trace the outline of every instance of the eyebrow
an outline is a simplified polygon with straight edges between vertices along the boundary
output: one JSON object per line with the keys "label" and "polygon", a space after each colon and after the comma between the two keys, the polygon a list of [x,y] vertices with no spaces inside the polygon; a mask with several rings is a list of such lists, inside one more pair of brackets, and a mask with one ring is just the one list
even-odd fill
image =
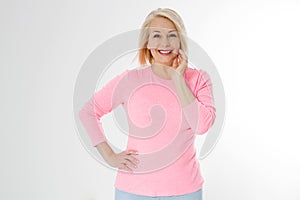
{"label": "eyebrow", "polygon": [[[167,33],[174,32],[178,32],[175,30],[171,30]],[[160,33],[161,32],[156,30],[151,33],[158,32]]]}

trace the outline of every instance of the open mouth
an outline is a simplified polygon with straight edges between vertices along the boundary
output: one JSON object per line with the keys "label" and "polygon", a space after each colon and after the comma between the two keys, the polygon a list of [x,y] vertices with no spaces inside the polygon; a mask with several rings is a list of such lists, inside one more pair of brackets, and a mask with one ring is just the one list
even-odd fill
{"label": "open mouth", "polygon": [[164,56],[169,55],[172,53],[172,50],[158,50],[158,52],[162,55],[166,55]]}

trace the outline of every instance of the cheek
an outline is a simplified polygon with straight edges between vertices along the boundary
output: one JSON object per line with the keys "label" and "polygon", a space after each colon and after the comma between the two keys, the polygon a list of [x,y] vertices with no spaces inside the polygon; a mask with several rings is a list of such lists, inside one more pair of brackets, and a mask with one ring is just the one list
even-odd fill
{"label": "cheek", "polygon": [[176,38],[174,38],[174,39],[170,41],[171,46],[177,49],[181,48],[180,47],[180,40]]}
{"label": "cheek", "polygon": [[149,38],[147,47],[150,48],[154,48],[158,47],[159,43],[159,41],[154,39],[150,39]]}

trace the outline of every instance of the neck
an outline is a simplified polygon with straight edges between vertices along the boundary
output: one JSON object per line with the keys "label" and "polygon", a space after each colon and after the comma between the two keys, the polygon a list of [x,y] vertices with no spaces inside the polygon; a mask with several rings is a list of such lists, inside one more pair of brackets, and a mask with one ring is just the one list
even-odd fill
{"label": "neck", "polygon": [[168,66],[160,64],[153,63],[151,66],[154,73],[161,77],[161,78],[170,80],[171,78],[167,70],[170,66]]}

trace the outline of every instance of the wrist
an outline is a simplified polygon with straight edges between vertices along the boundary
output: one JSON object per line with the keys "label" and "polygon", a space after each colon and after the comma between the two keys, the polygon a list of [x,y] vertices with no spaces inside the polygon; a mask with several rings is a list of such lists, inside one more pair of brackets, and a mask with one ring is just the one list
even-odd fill
{"label": "wrist", "polygon": [[174,73],[171,77],[171,78],[175,84],[175,85],[178,84],[176,85],[181,84],[185,82],[183,75],[182,75],[178,73]]}
{"label": "wrist", "polygon": [[98,146],[97,144],[97,149],[98,151],[104,159],[106,161],[110,160],[111,158],[115,156],[115,153],[108,144],[107,142],[104,142],[100,143]]}

